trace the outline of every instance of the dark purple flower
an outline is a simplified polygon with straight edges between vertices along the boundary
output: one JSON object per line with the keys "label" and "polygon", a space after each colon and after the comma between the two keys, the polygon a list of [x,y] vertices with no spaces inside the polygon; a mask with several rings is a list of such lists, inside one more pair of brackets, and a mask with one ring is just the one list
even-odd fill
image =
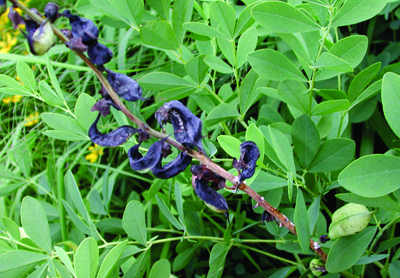
{"label": "dark purple flower", "polygon": [[162,128],[165,123],[166,123],[168,118],[170,118],[173,127],[176,140],[186,147],[192,149],[196,146],[199,151],[205,154],[202,144],[202,123],[200,119],[195,116],[192,112],[179,101],[174,100],[167,103],[156,112],[156,118]]}
{"label": "dark purple flower", "polygon": [[193,179],[194,179],[194,183],[193,185],[195,189],[196,194],[198,195],[200,199],[204,201],[207,206],[212,210],[218,213],[224,213],[228,220],[229,220],[228,208],[228,205],[224,197],[219,193],[215,191],[208,185],[208,181],[204,179],[194,176]]}
{"label": "dark purple flower", "polygon": [[167,137],[163,139],[156,142],[148,149],[147,153],[144,157],[139,151],[140,143],[132,147],[128,151],[128,155],[130,163],[131,168],[136,171],[146,172],[150,170],[156,166],[162,154],[162,148],[164,143]]}
{"label": "dark purple flower", "polygon": [[114,90],[118,95],[120,97],[128,101],[145,100],[142,96],[142,90],[138,83],[133,79],[125,75],[120,73],[116,73],[110,70],[106,70],[107,74],[107,78],[110,84]]}
{"label": "dark purple flower", "polygon": [[185,170],[190,164],[192,160],[192,157],[187,154],[183,152],[180,152],[178,156],[172,161],[168,163],[164,166],[161,164],[163,156],[162,154],[157,164],[151,170],[154,176],[161,179],[168,179],[174,177]]}
{"label": "dark purple flower", "polygon": [[101,133],[97,128],[97,124],[99,120],[101,114],[99,113],[96,119],[90,128],[88,133],[90,138],[92,142],[100,146],[107,147],[115,147],[120,145],[126,142],[131,136],[140,131],[128,125],[122,126],[111,132],[106,134]]}
{"label": "dark purple flower", "polygon": [[60,14],[58,11],[59,11],[59,7],[56,3],[52,2],[48,2],[45,7],[44,9],[45,17],[50,19],[50,22],[53,23],[55,22],[55,20],[62,16]]}
{"label": "dark purple flower", "polygon": [[328,236],[329,235],[321,235],[319,239],[322,244],[328,242],[330,240]]}
{"label": "dark purple flower", "polygon": [[110,114],[110,105],[114,104],[113,103],[112,100],[106,99],[100,99],[100,100],[96,102],[94,106],[92,107],[91,111],[99,111],[102,116],[104,117]]}
{"label": "dark purple flower", "polygon": [[[8,12],[8,17],[12,23],[13,24],[13,28],[14,30],[18,28],[18,25],[22,25],[25,24],[25,20],[24,19],[18,12],[14,10],[13,6],[10,6],[9,13]],[[0,13],[1,11],[1,5],[0,7]],[[38,24],[35,29],[36,30],[38,26]],[[4,7],[6,7],[5,5]],[[2,14],[1,12],[0,14]]]}
{"label": "dark purple flower", "polygon": [[71,10],[65,10],[62,14],[62,16],[66,17],[69,19],[72,30],[72,34],[74,38],[77,38],[82,37],[82,42],[87,45],[94,44],[96,45],[99,34],[99,30],[97,26],[91,20],[74,15],[69,11]]}
{"label": "dark purple flower", "polygon": [[258,148],[254,142],[250,141],[244,141],[240,146],[240,153],[241,151],[240,159],[238,160],[234,158],[233,161],[233,167],[237,169],[239,171],[238,184],[239,185],[246,179],[250,178],[254,175],[257,161],[260,156],[260,152]]}
{"label": "dark purple flower", "polygon": [[82,39],[81,37],[77,38],[72,37],[71,39],[70,37],[70,41],[66,42],[65,43],[66,46],[72,50],[80,52],[85,52],[88,50],[88,46],[84,44],[83,45]]}
{"label": "dark purple flower", "polygon": [[[96,43],[90,44],[88,46],[87,55],[88,53],[89,58],[93,64],[98,65],[103,65],[111,61],[113,54],[110,49],[106,46],[97,42]],[[85,43],[83,39],[83,43]]]}

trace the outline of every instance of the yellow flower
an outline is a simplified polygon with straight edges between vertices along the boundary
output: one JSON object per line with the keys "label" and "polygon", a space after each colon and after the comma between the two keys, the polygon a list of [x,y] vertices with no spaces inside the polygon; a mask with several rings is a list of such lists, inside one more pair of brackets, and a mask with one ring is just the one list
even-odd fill
{"label": "yellow flower", "polygon": [[88,148],[91,152],[91,153],[85,156],[85,159],[91,161],[89,162],[93,163],[97,160],[100,155],[103,155],[103,148],[100,147],[96,144],[93,145],[95,146],[89,146],[89,148]]}
{"label": "yellow flower", "polygon": [[16,103],[21,101],[22,97],[22,95],[16,95],[12,96],[2,99],[2,101],[4,104],[8,104],[12,102],[12,103]]}
{"label": "yellow flower", "polygon": [[37,110],[35,113],[32,113],[28,115],[29,116],[25,118],[26,124],[25,122],[24,126],[31,126],[36,124],[37,122],[38,124],[39,118],[39,114]]}

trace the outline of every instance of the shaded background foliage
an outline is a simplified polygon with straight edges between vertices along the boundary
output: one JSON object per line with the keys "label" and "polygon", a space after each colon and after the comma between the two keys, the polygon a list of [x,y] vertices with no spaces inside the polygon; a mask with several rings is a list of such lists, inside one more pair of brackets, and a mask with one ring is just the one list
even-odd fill
{"label": "shaded background foliage", "polygon": [[[251,209],[255,203],[245,195],[222,191],[228,202],[233,225],[228,227],[223,216],[212,213],[193,193],[189,169],[175,178],[165,181],[156,179],[150,174],[140,174],[130,170],[126,152],[136,142],[134,137],[120,148],[104,148],[91,144],[86,132],[97,114],[90,112],[101,86],[90,70],[67,48],[59,42],[46,56],[30,56],[28,45],[3,15],[1,19],[2,38],[18,38],[0,54],[1,88],[0,214],[2,218],[0,240],[0,274],[12,277],[73,277],[118,277],[120,272],[127,277],[169,277],[169,273],[177,277],[222,277],[297,277],[310,274],[309,263],[316,255],[307,247],[310,236],[315,239],[327,233],[333,212],[348,202],[364,204],[375,212],[367,229],[356,235],[341,238],[322,246],[328,254],[328,277],[340,277],[337,272],[346,271],[343,275],[387,276],[396,277],[400,271],[398,244],[395,229],[399,212],[398,169],[399,125],[397,121],[400,46],[398,41],[400,1],[366,1],[338,21],[333,20],[330,32],[325,32],[316,22],[328,27],[329,10],[323,6],[333,6],[332,13],[360,1],[342,0],[287,1],[289,5],[267,1],[255,8],[260,14],[251,16],[250,9],[262,1],[154,1],[145,1],[142,16],[139,1],[105,1],[57,1],[77,14],[94,20],[100,27],[101,42],[113,50],[114,58],[106,67],[131,76],[143,87],[146,101],[126,104],[130,109],[154,128],[159,128],[153,113],[166,101],[178,99],[203,120],[204,148],[214,162],[233,172],[232,157],[239,158],[239,144],[246,140],[255,140],[262,154],[255,177],[247,183],[297,224],[298,238],[274,222],[260,224],[262,208]],[[98,125],[105,132],[130,123],[122,113],[115,110]],[[23,2],[42,11],[45,2],[30,0]],[[60,28],[69,27],[68,19],[59,19],[56,25]],[[287,15],[280,21],[273,16],[280,8]],[[303,22],[303,31],[291,21],[296,18]],[[317,69],[330,78],[318,80]],[[143,152],[156,140],[142,144]],[[13,265],[22,261],[25,265],[12,269]],[[66,197],[59,198],[64,184]],[[370,176],[359,176],[366,168]],[[342,54],[352,50],[350,57]],[[126,9],[125,3],[135,8]],[[167,126],[167,135],[173,127]]]}

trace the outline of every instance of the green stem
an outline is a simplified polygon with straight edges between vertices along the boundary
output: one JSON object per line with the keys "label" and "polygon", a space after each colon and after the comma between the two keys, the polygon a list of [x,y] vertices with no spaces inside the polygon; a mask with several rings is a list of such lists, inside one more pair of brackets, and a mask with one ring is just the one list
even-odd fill
{"label": "green stem", "polygon": [[6,237],[0,236],[0,240],[1,239],[5,241],[9,242],[9,241],[14,243],[15,244],[23,247],[27,249],[29,249],[33,251],[47,253],[44,250],[37,248],[31,246],[20,242],[12,238],[8,238]]}
{"label": "green stem", "polygon": [[295,265],[297,266],[298,264],[297,263],[284,258],[282,258],[273,254],[263,251],[260,250],[256,248],[251,247],[236,243],[234,243],[233,246],[236,246],[241,248],[245,248],[247,249],[261,254],[278,260],[284,262],[288,264]]}

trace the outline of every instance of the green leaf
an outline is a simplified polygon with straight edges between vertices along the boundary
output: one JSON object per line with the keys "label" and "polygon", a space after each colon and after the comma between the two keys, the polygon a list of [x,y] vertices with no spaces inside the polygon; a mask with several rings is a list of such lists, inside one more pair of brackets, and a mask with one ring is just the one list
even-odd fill
{"label": "green leaf", "polygon": [[298,157],[302,166],[305,168],[307,168],[318,152],[320,145],[320,135],[318,130],[314,122],[313,122],[308,114],[303,114],[295,119],[292,125],[292,138],[293,142],[294,150]]}
{"label": "green leaf", "polygon": [[102,263],[98,272],[97,278],[104,278],[111,277],[110,275],[115,268],[116,268],[118,260],[119,260],[123,253],[127,244],[127,240],[126,240],[122,242],[121,242],[112,249],[107,255],[104,259]]}
{"label": "green leaf", "polygon": [[263,77],[270,80],[277,81],[281,81],[285,79],[292,79],[304,82],[307,80],[297,67],[283,54],[277,51],[270,49],[265,49],[263,50],[259,50],[248,54],[248,60],[250,64],[259,76]]}
{"label": "green leaf", "polygon": [[[26,95],[31,96],[32,94],[27,88],[22,85],[17,81],[10,77],[6,75],[0,74],[0,85],[3,85],[9,88],[15,89],[15,91],[19,91],[24,92],[20,94],[22,95]],[[2,89],[4,89],[3,87]]]}
{"label": "green leaf", "polygon": [[242,11],[240,14],[238,19],[237,20],[235,31],[235,38],[241,34],[253,25],[255,21],[253,17],[251,15],[251,10],[255,3],[254,3],[247,5]]}
{"label": "green leaf", "polygon": [[375,82],[365,89],[353,102],[349,109],[349,110],[356,106],[358,104],[376,95],[381,91],[382,83],[382,79]]}
{"label": "green leaf", "polygon": [[176,203],[177,208],[179,217],[181,221],[185,224],[185,216],[183,206],[183,200],[180,186],[179,182],[176,182],[174,186],[175,197]]}
{"label": "green leaf", "polygon": [[149,276],[149,278],[169,278],[171,274],[171,267],[169,261],[166,259],[162,259],[158,261],[152,266]]}
{"label": "green leaf", "polygon": [[221,277],[223,273],[225,262],[226,257],[228,252],[230,248],[230,246],[225,244],[218,243],[213,246],[213,247],[210,254],[209,264],[210,268],[207,277]]}
{"label": "green leaf", "polygon": [[143,43],[147,45],[167,50],[178,50],[179,46],[173,30],[170,24],[162,19],[158,21],[151,21],[145,24],[140,30],[140,36]]}
{"label": "green leaf", "polygon": [[49,137],[60,140],[69,141],[86,141],[90,140],[88,136],[84,136],[79,134],[61,131],[59,130],[50,130],[48,131],[44,131],[43,134]]}
{"label": "green leaf", "polygon": [[307,32],[312,31],[320,30],[321,27],[314,21],[307,16],[295,7],[289,4],[282,2],[277,1],[272,3],[272,1],[258,4],[252,8],[251,13],[253,17],[260,25],[269,30],[274,32],[287,33]]}
{"label": "green leaf", "polygon": [[124,213],[122,220],[122,225],[125,231],[127,232],[128,236],[135,240],[139,241],[142,245],[147,246],[147,234],[145,218],[145,213],[143,205],[137,201],[132,201],[128,203]]}
{"label": "green leaf", "polygon": [[196,88],[194,87],[180,87],[176,88],[164,91],[158,94],[155,100],[157,102],[155,103],[161,102],[163,103],[172,100],[178,100],[182,99],[191,95],[195,92]]}
{"label": "green leaf", "polygon": [[177,39],[178,45],[181,45],[185,30],[183,24],[191,19],[193,8],[193,0],[175,0],[174,3],[172,15],[172,25],[175,35]]}
{"label": "green leaf", "polygon": [[335,196],[339,199],[347,202],[361,204],[367,206],[381,208],[388,210],[399,212],[400,212],[400,206],[388,196],[376,197],[367,198],[367,197],[358,196],[357,194],[351,193],[343,193],[341,194],[336,194]]}
{"label": "green leaf", "polygon": [[85,136],[87,135],[86,131],[82,125],[76,120],[70,117],[55,113],[46,112],[41,114],[41,117],[46,124],[56,130],[64,131],[65,132],[76,133]]}
{"label": "green leaf", "polygon": [[204,62],[212,69],[218,72],[224,73],[227,74],[233,73],[233,70],[231,66],[230,66],[221,59],[219,57],[213,56],[206,56]]}
{"label": "green leaf", "polygon": [[49,225],[47,219],[46,213],[43,207],[40,202],[30,196],[26,196],[23,200],[21,206],[21,222],[25,232],[36,244],[48,253],[51,254],[52,249],[52,245]]}
{"label": "green leaf", "polygon": [[206,126],[211,126],[216,124],[222,121],[228,121],[226,120],[236,119],[240,118],[240,115],[236,109],[234,104],[232,103],[221,103],[210,112],[205,121]]}
{"label": "green leaf", "polygon": [[369,197],[371,198],[384,196],[400,188],[400,184],[397,182],[400,178],[400,158],[381,154],[375,154],[362,157],[353,162],[345,169],[341,172],[338,178],[339,184],[351,192],[364,197]]}
{"label": "green leaf", "polygon": [[296,204],[294,214],[294,219],[296,227],[297,234],[299,241],[300,246],[304,253],[305,253],[309,250],[310,244],[310,228],[309,223],[308,214],[304,198],[302,192],[300,188],[298,188],[297,193]]}
{"label": "green leaf", "polygon": [[341,99],[337,100],[330,100],[322,102],[316,105],[312,110],[312,115],[323,115],[330,114],[348,109],[350,106],[350,102],[346,99]]}
{"label": "green leaf", "polygon": [[21,238],[20,231],[18,226],[14,221],[7,217],[3,216],[1,220],[3,227],[10,235],[10,236],[16,240],[20,240]]}
{"label": "green leaf", "polygon": [[335,241],[329,252],[328,259],[326,265],[326,270],[330,273],[337,273],[345,270],[349,268],[355,264],[362,255],[373,238],[376,232],[376,227],[368,227],[358,234],[342,237]]}
{"label": "green leaf", "polygon": [[392,261],[389,265],[389,273],[390,277],[399,277],[400,275],[400,261],[398,260],[394,260],[396,261]]}
{"label": "green leaf", "polygon": [[17,64],[16,68],[18,76],[23,84],[27,87],[32,91],[36,91],[36,87],[37,85],[34,74],[30,67],[24,62],[22,61],[18,61]]}
{"label": "green leaf", "polygon": [[[251,185],[251,188],[258,193],[273,190],[279,188],[286,187],[288,183],[287,180],[268,173],[261,171],[259,173]],[[242,191],[238,191],[238,195],[242,193]]]}
{"label": "green leaf", "polygon": [[0,257],[0,277],[26,277],[26,274],[36,266],[45,261],[48,257],[47,255],[26,251],[19,250],[17,251],[11,251],[4,254]]}
{"label": "green leaf", "polygon": [[146,75],[139,79],[138,82],[142,87],[152,90],[157,91],[167,90],[170,89],[174,89],[177,87],[194,87],[194,84],[176,75],[170,73],[162,72],[154,72]]}
{"label": "green leaf", "polygon": [[59,99],[63,99],[63,94],[61,89],[60,86],[59,82],[55,74],[53,66],[51,61],[48,55],[47,58],[47,67],[50,79],[53,86],[55,90],[58,95]]}
{"label": "green leaf", "polygon": [[75,276],[76,276],[75,270],[74,269],[72,265],[72,263],[68,255],[65,250],[57,246],[54,247],[60,259],[68,270]]}
{"label": "green leaf", "polygon": [[236,54],[235,53],[236,51],[235,46],[236,45],[232,44],[232,41],[227,39],[217,38],[217,42],[218,46],[225,57],[228,61],[232,67],[235,67],[236,62],[235,57]]}
{"label": "green leaf", "polygon": [[75,105],[75,115],[80,124],[88,131],[90,127],[93,123],[97,115],[97,112],[92,112],[91,109],[96,102],[96,100],[92,97],[85,93],[81,93]]}
{"label": "green leaf", "polygon": [[301,82],[294,80],[283,80],[279,85],[277,91],[281,99],[287,104],[292,106],[303,113],[307,113],[309,109],[309,96],[307,93],[307,89]]}
{"label": "green leaf", "polygon": [[227,135],[219,135],[217,139],[218,142],[223,149],[230,157],[239,159],[240,157],[240,145],[242,142],[238,139],[234,137]]}
{"label": "green leaf", "polygon": [[195,57],[190,60],[185,64],[185,68],[188,75],[198,84],[200,84],[204,79],[207,73],[209,68],[207,64],[204,61],[205,55],[201,55]]}
{"label": "green leaf", "polygon": [[350,64],[346,61],[328,52],[324,52],[318,59],[316,63],[312,66],[315,68],[318,68],[326,70],[336,71],[343,72],[350,72],[354,71]]}
{"label": "green leaf", "polygon": [[381,63],[379,62],[370,66],[363,70],[355,76],[355,78],[351,81],[348,92],[348,98],[350,102],[353,102],[363,91],[368,85],[375,77],[378,73],[381,67]]}
{"label": "green leaf", "polygon": [[182,269],[191,261],[194,254],[199,245],[197,244],[190,248],[188,248],[181,253],[177,254],[179,255],[175,257],[173,264],[173,270],[174,272],[178,271]]}
{"label": "green leaf", "polygon": [[236,20],[236,15],[235,11],[233,7],[227,3],[222,1],[213,1],[210,6],[210,15],[213,20],[218,23],[220,28],[225,35],[229,36],[229,38],[233,39],[234,37],[235,24]]}
{"label": "green leaf", "polygon": [[203,23],[197,22],[188,22],[183,24],[184,27],[189,31],[199,35],[206,36],[212,38],[218,38],[229,39],[229,38],[220,32],[218,30]]}
{"label": "green leaf", "polygon": [[316,156],[309,166],[309,172],[313,173],[334,171],[339,170],[345,167],[354,158],[355,152],[355,143],[353,140],[341,138],[335,138],[328,140],[321,145],[318,152]]}
{"label": "green leaf", "polygon": [[[7,95],[16,95],[29,96],[33,96],[33,94],[27,91],[23,90],[16,89],[8,87],[2,87],[4,88],[0,88],[0,93],[3,93]],[[1,81],[0,79],[0,83],[1,85]]]}
{"label": "green leaf", "polygon": [[168,21],[169,20],[170,6],[170,1],[168,0],[146,0],[146,3],[158,13],[163,19]]}
{"label": "green leaf", "polygon": [[150,252],[146,249],[135,261],[126,273],[124,274],[123,278],[130,278],[132,277],[139,278],[143,277],[147,265],[150,260]]}
{"label": "green leaf", "polygon": [[297,53],[309,64],[311,65],[311,61],[310,54],[308,48],[307,43],[301,33],[278,33],[279,37],[287,44]]}
{"label": "green leaf", "polygon": [[75,179],[70,169],[68,171],[65,176],[65,184],[66,190],[68,190],[70,196],[75,206],[78,210],[81,215],[84,219],[87,224],[89,225],[91,221],[91,219],[87,210],[85,206],[78,187],[76,183]]}
{"label": "green leaf", "polygon": [[332,23],[332,27],[337,27],[341,26],[352,25],[360,22],[365,21],[373,17],[380,12],[381,12],[387,3],[387,0],[365,0],[361,1],[357,0],[347,0],[340,9],[333,19]]}
{"label": "green leaf", "polygon": [[292,172],[290,173],[295,174],[296,172],[293,155],[292,148],[288,138],[283,133],[276,129],[271,127],[272,126],[268,126],[270,134],[273,147],[279,159],[286,168],[286,170]]}
{"label": "green leaf", "polygon": [[76,252],[74,256],[74,265],[77,278],[94,278],[96,275],[97,268],[99,260],[99,253],[98,246],[95,240],[91,237],[84,239],[78,247]]}
{"label": "green leaf", "polygon": [[90,229],[78,216],[73,210],[68,203],[63,200],[62,199],[62,203],[67,213],[78,230],[85,234],[90,235],[91,233]]}
{"label": "green leaf", "polygon": [[260,78],[255,72],[254,70],[250,70],[246,75],[242,82],[239,92],[239,101],[240,111],[243,117],[250,108],[261,96],[261,91],[257,89],[261,86],[266,86],[268,81],[264,78]]}
{"label": "green leaf", "polygon": [[316,93],[325,99],[328,100],[346,99],[347,97],[345,93],[344,92],[340,90],[330,89],[322,89],[316,92]]}
{"label": "green leaf", "polygon": [[184,229],[182,226],[176,219],[166,205],[162,199],[157,194],[156,197],[156,201],[162,213],[175,228],[179,230],[183,230]]}
{"label": "green leaf", "polygon": [[48,262],[37,267],[27,278],[45,278],[47,274],[48,266]]}
{"label": "green leaf", "polygon": [[62,106],[63,104],[63,100],[59,99],[59,98],[55,91],[50,87],[46,81],[42,80],[39,83],[39,87],[41,94],[42,97],[46,103],[51,105]]}
{"label": "green leaf", "polygon": [[313,202],[310,206],[307,212],[309,223],[310,230],[310,234],[314,234],[314,232],[318,219],[320,212],[320,206],[321,196],[318,196]]}
{"label": "green leaf", "polygon": [[395,134],[400,138],[400,126],[399,119],[400,111],[399,113],[400,101],[400,93],[398,89],[400,85],[400,76],[394,73],[389,73],[385,74],[383,78],[382,89],[382,95],[383,111],[386,119],[389,125]]}
{"label": "green leaf", "polygon": [[264,148],[265,150],[264,143],[264,137],[262,133],[253,122],[248,128],[246,131],[245,138],[246,136],[246,141],[252,141],[256,144],[259,149],[260,153],[260,156],[258,160],[259,162],[263,162],[264,156]]}

